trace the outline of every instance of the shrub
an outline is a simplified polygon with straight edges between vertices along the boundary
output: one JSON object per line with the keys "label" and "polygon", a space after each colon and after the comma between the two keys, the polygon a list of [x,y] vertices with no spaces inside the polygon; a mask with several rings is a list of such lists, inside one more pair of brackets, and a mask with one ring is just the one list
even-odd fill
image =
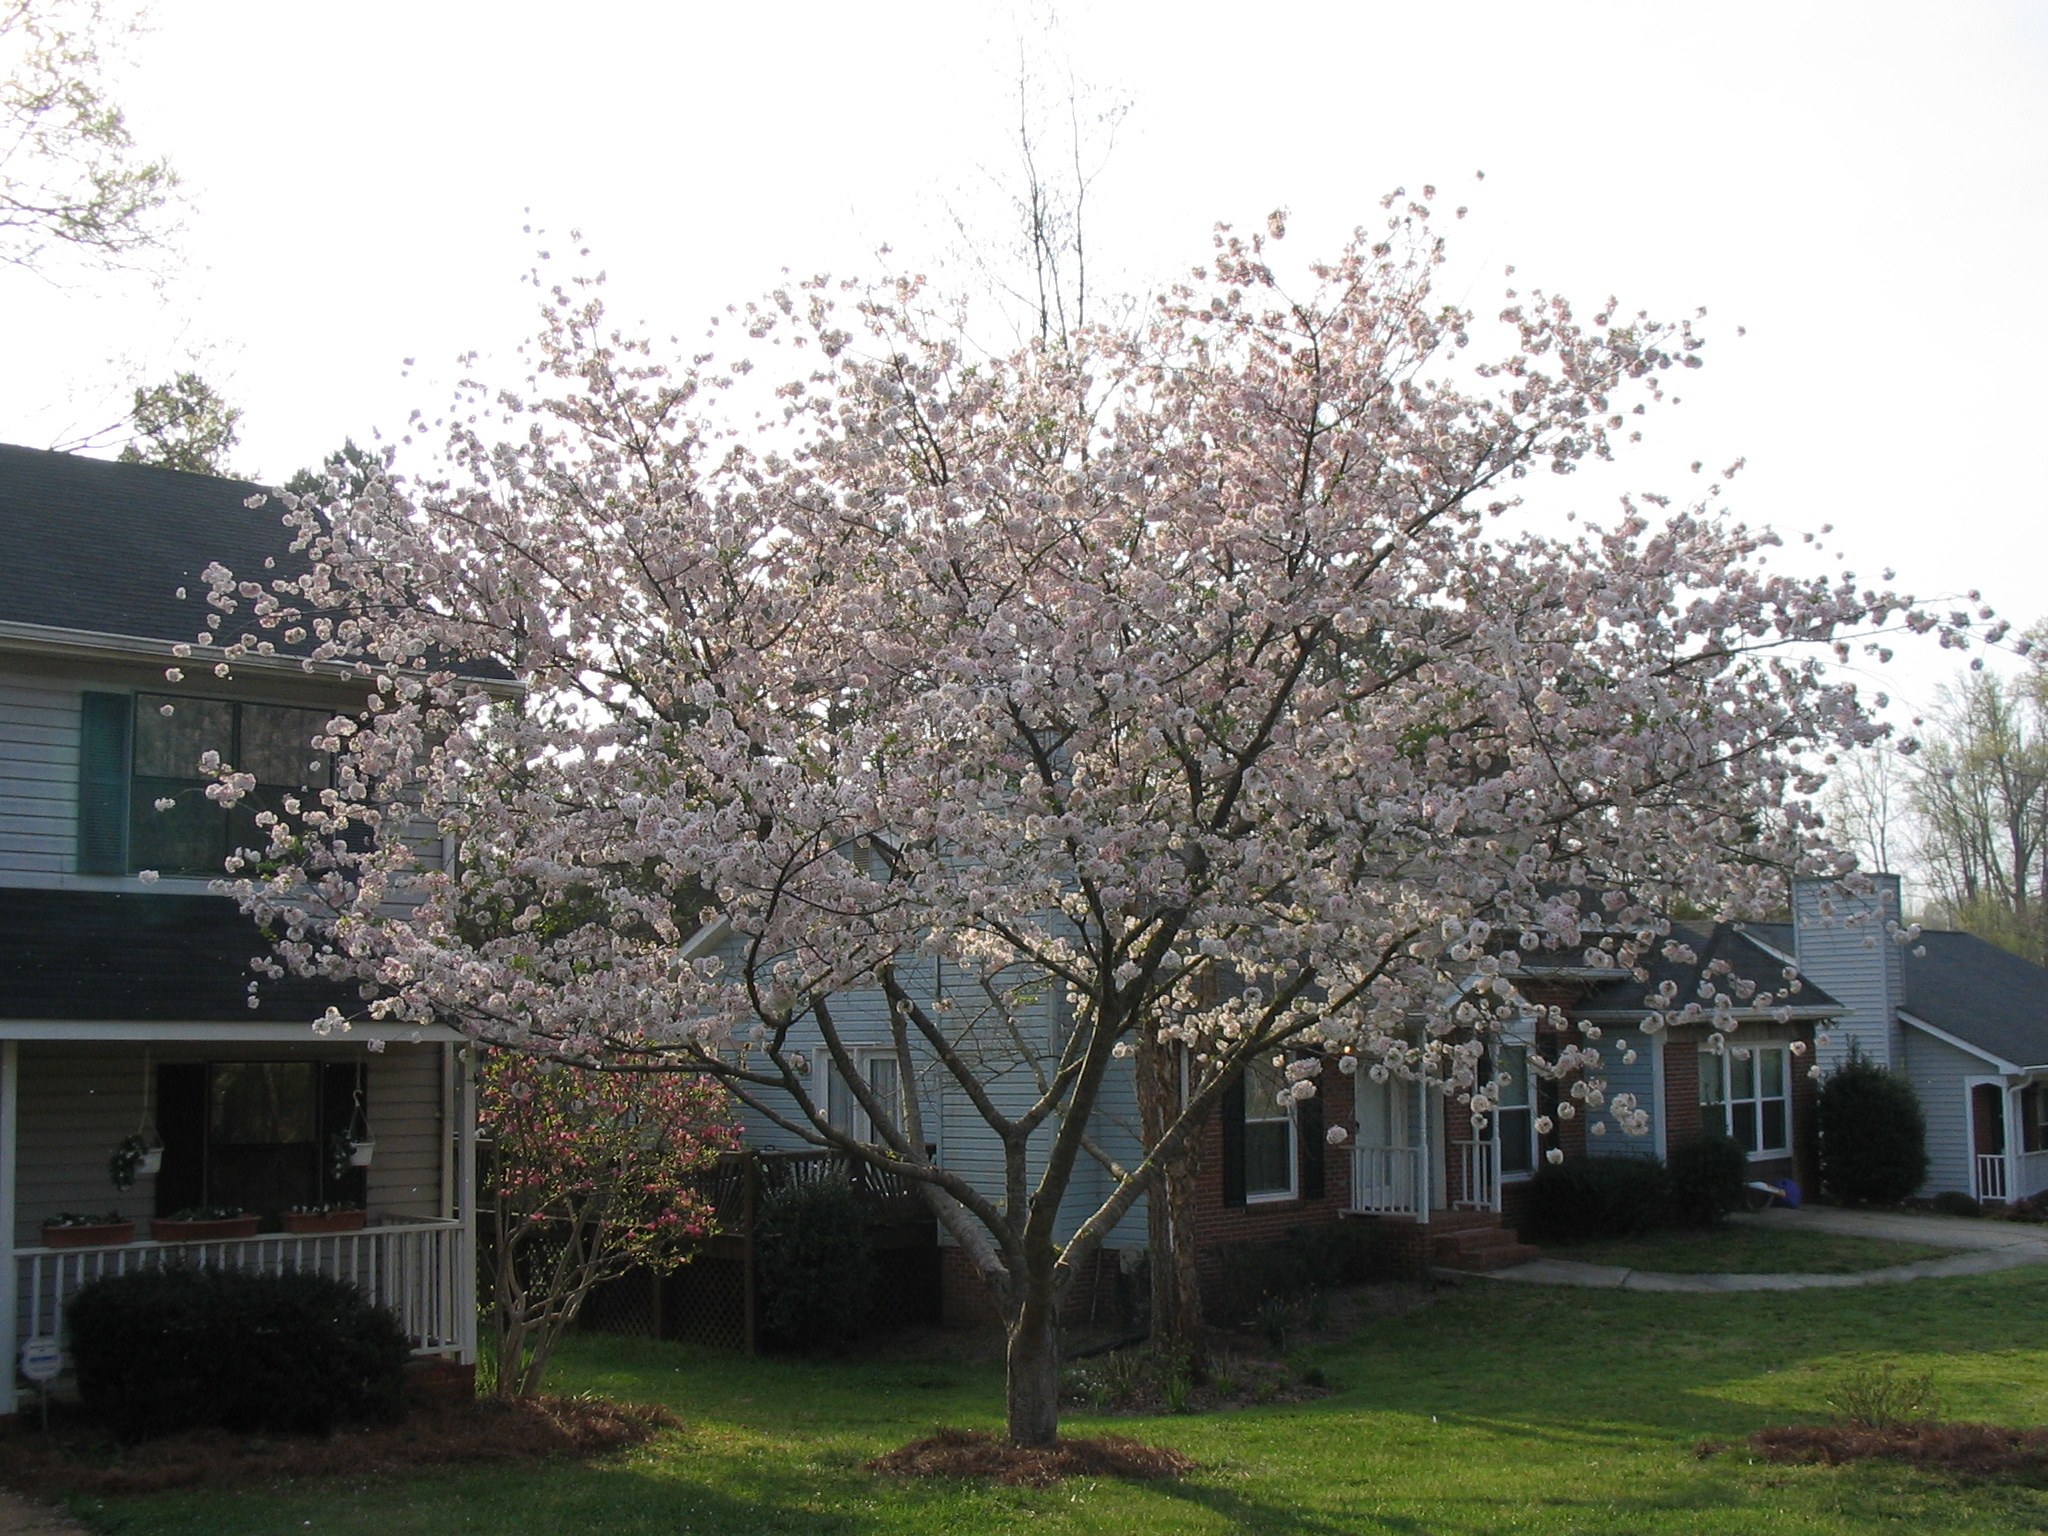
{"label": "shrub", "polygon": [[1747,1159],[1741,1147],[1723,1132],[1709,1131],[1696,1140],[1673,1148],[1666,1164],[1669,1186],[1671,1219],[1680,1226],[1713,1226],[1742,1204],[1747,1175]]}
{"label": "shrub", "polygon": [[858,1335],[868,1321],[872,1301],[874,1266],[865,1215],[851,1187],[841,1179],[788,1185],[765,1195],[756,1228],[756,1258],[763,1340],[786,1349],[838,1344]]}
{"label": "shrub", "polygon": [[1653,1158],[1633,1156],[1581,1157],[1539,1168],[1530,1184],[1530,1229],[1536,1240],[1566,1243],[1636,1235],[1664,1223],[1670,1208],[1669,1184],[1663,1166]]}
{"label": "shrub", "polygon": [[1930,1374],[1901,1376],[1890,1362],[1878,1366],[1860,1365],[1836,1381],[1822,1396],[1836,1420],[1855,1428],[1883,1431],[1910,1424],[1930,1423],[1939,1417],[1941,1405]]}
{"label": "shrub", "polygon": [[261,1428],[324,1434],[337,1423],[396,1419],[401,1411],[402,1375],[410,1350],[396,1317],[344,1282],[314,1273],[252,1274],[234,1270],[178,1268],[108,1277],[88,1284],[72,1299],[69,1316],[79,1392],[84,1405],[125,1439],[140,1439],[202,1424],[245,1432]]}
{"label": "shrub", "polygon": [[1912,1083],[1859,1054],[1854,1054],[1822,1084],[1818,1107],[1822,1182],[1830,1194],[1845,1203],[1896,1204],[1914,1193],[1927,1176],[1928,1164],[1924,1116]]}
{"label": "shrub", "polygon": [[1935,1196],[1931,1203],[1932,1209],[1937,1213],[1952,1216],[1975,1218],[1983,1216],[1984,1208],[1975,1198],[1961,1191],[1943,1191]]}

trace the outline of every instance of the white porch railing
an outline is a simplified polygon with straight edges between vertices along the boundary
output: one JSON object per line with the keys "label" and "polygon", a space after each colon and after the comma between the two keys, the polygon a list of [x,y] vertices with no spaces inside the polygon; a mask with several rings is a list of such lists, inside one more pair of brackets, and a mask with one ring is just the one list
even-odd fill
{"label": "white porch railing", "polygon": [[467,1347],[467,1329],[474,1321],[464,1317],[458,1267],[462,1254],[463,1223],[456,1220],[426,1220],[369,1226],[356,1231],[315,1235],[265,1234],[249,1238],[191,1242],[140,1241],[111,1247],[67,1248],[31,1247],[13,1251],[18,1273],[16,1348],[32,1336],[65,1337],[65,1309],[80,1287],[100,1277],[179,1265],[239,1269],[265,1273],[307,1269],[354,1283],[372,1302],[392,1309],[419,1354],[456,1353]]}
{"label": "white porch railing", "polygon": [[1981,1201],[2004,1201],[2010,1198],[2006,1155],[2002,1153],[1976,1154],[1976,1198]]}
{"label": "white porch railing", "polygon": [[1458,1181],[1451,1194],[1452,1209],[1500,1211],[1500,1182],[1499,1149],[1497,1141],[1489,1137],[1482,1140],[1461,1140],[1452,1142],[1452,1169]]}
{"label": "white porch railing", "polygon": [[2048,1191],[2048,1149],[2018,1153],[2014,1199],[2024,1199]]}
{"label": "white porch railing", "polygon": [[1355,1145],[1352,1150],[1351,1210],[1361,1213],[1426,1215],[1428,1183],[1424,1149],[1420,1147],[1376,1146]]}

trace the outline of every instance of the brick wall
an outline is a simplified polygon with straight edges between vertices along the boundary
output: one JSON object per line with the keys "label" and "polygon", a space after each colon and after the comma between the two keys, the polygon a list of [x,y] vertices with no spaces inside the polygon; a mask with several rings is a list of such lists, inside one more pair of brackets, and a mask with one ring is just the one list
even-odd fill
{"label": "brick wall", "polygon": [[[947,1327],[970,1328],[1001,1327],[1001,1318],[992,1290],[963,1250],[949,1244],[940,1249],[940,1295],[942,1324]],[[1070,1286],[1062,1307],[1062,1321],[1069,1327],[1123,1327],[1118,1281],[1121,1256],[1116,1250],[1099,1250],[1087,1271]]]}

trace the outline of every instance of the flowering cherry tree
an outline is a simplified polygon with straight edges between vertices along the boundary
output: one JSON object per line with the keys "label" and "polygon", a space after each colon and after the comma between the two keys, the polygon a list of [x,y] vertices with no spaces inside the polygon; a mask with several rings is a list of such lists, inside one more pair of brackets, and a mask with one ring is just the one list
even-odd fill
{"label": "flowering cherry tree", "polygon": [[[1626,972],[1658,944],[1672,898],[1737,916],[1770,907],[1788,874],[1838,868],[1817,837],[1815,764],[1878,734],[1855,688],[1825,666],[1888,627],[1961,629],[1846,575],[1802,577],[1765,565],[1774,540],[1717,512],[1645,495],[1560,537],[1533,524],[1523,496],[1623,447],[1703,344],[1690,326],[1514,290],[1487,321],[1431,292],[1442,254],[1432,193],[1402,199],[1290,295],[1272,266],[1283,230],[1219,233],[1212,255],[1137,325],[999,356],[971,355],[916,285],[797,285],[733,314],[736,355],[672,366],[609,328],[593,285],[556,288],[522,387],[460,399],[432,474],[285,503],[312,561],[305,576],[211,571],[217,662],[295,644],[366,679],[371,708],[330,724],[336,786],[272,819],[264,872],[240,890],[279,935],[280,964],[371,983],[378,1017],[449,1020],[486,1041],[581,1064],[714,1073],[762,1117],[911,1179],[994,1290],[1008,1333],[1010,1435],[1032,1445],[1056,1435],[1057,1316],[1065,1289],[1249,1060],[1290,1056],[1287,1095],[1312,1096],[1320,1067],[1425,1080],[1487,1115],[1497,1085],[1479,1075],[1488,1031],[1535,1012],[1513,984],[1523,954],[1560,951]],[[1118,1157],[1098,1110],[1138,1040],[1184,1052],[1188,1087],[1134,1156]],[[976,1116],[1001,1154],[1002,1186],[979,1185],[930,1155],[929,1096]],[[1566,1033],[1536,1069],[1575,1074],[1587,1109],[1601,1109],[1599,1041]],[[422,868],[405,838],[349,835],[404,820],[460,839],[458,865]],[[887,1041],[853,1040],[837,1001],[860,990],[889,1000]],[[453,659],[490,658],[529,684],[516,704],[458,680]],[[855,1066],[855,1043],[892,1047],[908,1092],[879,1091]],[[860,1104],[859,1130],[834,1122],[816,1085],[827,1061]],[[1108,1196],[1077,1218],[1062,1207],[1084,1162],[1106,1166]],[[1717,994],[1656,1004],[1688,1020],[1776,1002]]]}
{"label": "flowering cherry tree", "polygon": [[700,1076],[594,1073],[522,1053],[490,1051],[483,1058],[479,1117],[490,1146],[486,1187],[492,1217],[488,1261],[499,1395],[529,1397],[538,1393],[554,1349],[594,1286],[639,1267],[659,1272],[679,1266],[709,1229],[711,1210],[696,1176],[736,1141],[727,1094]]}

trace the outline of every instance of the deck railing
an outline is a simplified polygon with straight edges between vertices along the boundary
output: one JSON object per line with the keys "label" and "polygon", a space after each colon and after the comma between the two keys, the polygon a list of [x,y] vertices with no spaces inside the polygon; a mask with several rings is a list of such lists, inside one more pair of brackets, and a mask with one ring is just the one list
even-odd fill
{"label": "deck railing", "polygon": [[2017,1186],[2014,1191],[2014,1199],[2026,1199],[2048,1190],[2048,1150],[2024,1151],[2017,1156]]}
{"label": "deck railing", "polygon": [[1427,1183],[1423,1148],[1408,1146],[1355,1146],[1352,1150],[1351,1210],[1362,1213],[1427,1215]]}
{"label": "deck railing", "polygon": [[466,1325],[457,1278],[463,1227],[458,1220],[388,1222],[349,1232],[301,1235],[277,1233],[244,1238],[186,1242],[142,1241],[107,1247],[15,1249],[18,1283],[16,1348],[32,1336],[65,1339],[66,1305],[82,1286],[101,1277],[182,1265],[275,1273],[288,1270],[312,1271],[352,1282],[373,1302],[393,1310],[418,1354],[456,1353],[464,1347]]}

